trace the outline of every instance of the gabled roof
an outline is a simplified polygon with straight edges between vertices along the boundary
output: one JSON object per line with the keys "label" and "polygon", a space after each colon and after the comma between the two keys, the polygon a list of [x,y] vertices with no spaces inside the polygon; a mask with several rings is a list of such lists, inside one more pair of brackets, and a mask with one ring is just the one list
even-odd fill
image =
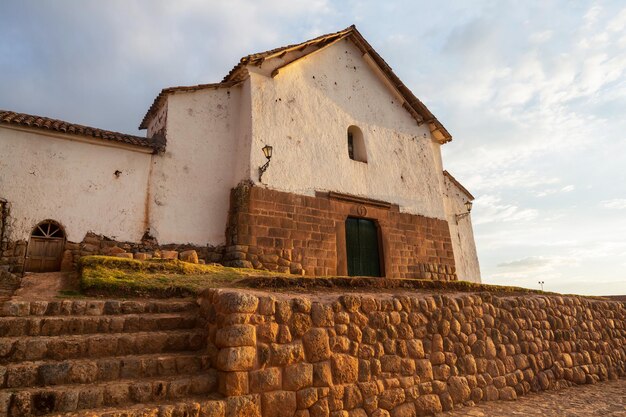
{"label": "gabled roof", "polygon": [[8,125],[31,128],[50,131],[73,135],[85,136],[108,141],[116,142],[153,149],[155,151],[161,151],[165,144],[152,139],[125,134],[72,123],[55,119],[3,110],[0,110],[0,125]]}
{"label": "gabled roof", "polygon": [[459,181],[446,170],[444,170],[443,173],[445,177],[446,177],[461,191],[470,199],[468,200],[474,200],[475,198]]}
{"label": "gabled roof", "polygon": [[175,87],[162,90],[153,103],[140,125],[140,129],[147,129],[147,121],[160,106],[168,94],[178,91],[186,91],[207,88],[229,87],[241,81],[247,77],[245,67],[249,65],[260,66],[265,60],[284,56],[287,52],[302,51],[309,47],[313,47],[311,51],[297,58],[301,59],[310,53],[338,40],[348,38],[359,48],[364,55],[368,55],[379,68],[389,82],[405,100],[404,108],[417,120],[418,124],[427,123],[434,138],[441,143],[452,141],[452,136],[430,111],[410,90],[397,76],[392,69],[364,38],[353,25],[341,31],[320,36],[304,42],[285,46],[262,52],[248,55],[241,58],[239,63],[232,68],[221,83],[201,85],[189,87]]}

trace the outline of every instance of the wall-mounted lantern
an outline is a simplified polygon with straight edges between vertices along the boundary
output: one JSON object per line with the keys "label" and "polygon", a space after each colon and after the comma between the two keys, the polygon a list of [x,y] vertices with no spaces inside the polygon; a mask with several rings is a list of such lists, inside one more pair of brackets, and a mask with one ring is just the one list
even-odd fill
{"label": "wall-mounted lantern", "polygon": [[469,216],[470,213],[473,205],[472,201],[469,200],[464,203],[464,204],[467,210],[465,213],[457,214],[456,213],[455,217],[457,221],[464,217]]}
{"label": "wall-mounted lantern", "polygon": [[273,148],[269,145],[265,145],[262,149],[263,153],[267,160],[267,162],[263,165],[259,167],[259,182],[261,182],[263,173],[266,171],[269,165],[272,155]]}

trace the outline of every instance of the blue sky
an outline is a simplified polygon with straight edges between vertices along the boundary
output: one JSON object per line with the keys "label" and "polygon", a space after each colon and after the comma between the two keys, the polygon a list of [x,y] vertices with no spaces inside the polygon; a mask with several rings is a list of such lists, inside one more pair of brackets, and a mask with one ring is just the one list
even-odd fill
{"label": "blue sky", "polygon": [[58,0],[54,2],[1,0],[0,30],[0,108],[48,116],[108,129],[138,134],[137,127],[155,96],[163,87],[220,81],[241,56],[343,29],[353,22],[416,95],[422,99],[454,136],[454,141],[444,146],[444,165],[477,197],[472,214],[484,282],[537,288],[540,279],[548,290],[589,294],[626,294],[626,4],[622,1],[383,1],[250,1]]}

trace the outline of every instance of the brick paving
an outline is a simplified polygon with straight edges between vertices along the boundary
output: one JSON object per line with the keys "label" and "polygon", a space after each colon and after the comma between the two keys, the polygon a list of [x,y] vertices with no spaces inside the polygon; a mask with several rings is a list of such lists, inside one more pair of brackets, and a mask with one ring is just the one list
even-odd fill
{"label": "brick paving", "polygon": [[472,407],[465,407],[437,415],[440,416],[459,417],[463,416],[474,417],[543,416],[576,417],[599,416],[626,416],[626,378],[621,380],[602,382],[594,385],[574,386],[563,390],[529,394],[519,398],[515,401],[502,401],[484,402]]}

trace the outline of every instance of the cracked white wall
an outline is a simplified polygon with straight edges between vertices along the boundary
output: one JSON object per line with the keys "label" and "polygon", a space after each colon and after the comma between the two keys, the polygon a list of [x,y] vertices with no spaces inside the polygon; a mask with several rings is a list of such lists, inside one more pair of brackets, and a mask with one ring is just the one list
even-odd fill
{"label": "cracked white wall", "polygon": [[[266,162],[261,149],[265,144],[273,145],[274,153],[269,168],[263,177],[263,183],[272,189],[313,196],[316,190],[330,190],[399,204],[401,211],[445,220],[441,190],[443,177],[440,165],[439,144],[433,141],[426,124],[420,126],[402,106],[402,100],[388,88],[363,57],[361,52],[350,40],[343,40],[280,69],[275,77],[270,77],[271,71],[284,62],[279,59],[267,61],[260,68],[250,67],[252,87],[252,116],[251,179],[258,184],[258,166]],[[362,131],[366,145],[367,163],[353,161],[348,157],[347,130],[350,125],[357,125]]]}
{"label": "cracked white wall", "polygon": [[149,200],[151,233],[161,243],[190,243],[198,245],[216,245],[225,243],[225,232],[230,200],[230,190],[248,175],[247,161],[249,152],[249,111],[246,107],[249,100],[243,99],[242,95],[249,94],[248,82],[238,87],[207,89],[190,92],[181,92],[170,94],[167,100],[167,118],[166,123],[167,139],[166,152],[154,156],[150,185],[150,196]]}
{"label": "cracked white wall", "polygon": [[[140,241],[145,229],[145,207],[149,166],[151,155],[128,147],[115,147],[102,144],[83,142],[70,135],[45,134],[41,132],[0,127],[0,197],[7,199],[11,205],[10,227],[12,240],[28,239],[33,228],[40,222],[47,219],[55,220],[63,224],[69,241],[81,241],[89,230],[119,240]],[[115,171],[120,171],[119,177],[115,175]]]}

